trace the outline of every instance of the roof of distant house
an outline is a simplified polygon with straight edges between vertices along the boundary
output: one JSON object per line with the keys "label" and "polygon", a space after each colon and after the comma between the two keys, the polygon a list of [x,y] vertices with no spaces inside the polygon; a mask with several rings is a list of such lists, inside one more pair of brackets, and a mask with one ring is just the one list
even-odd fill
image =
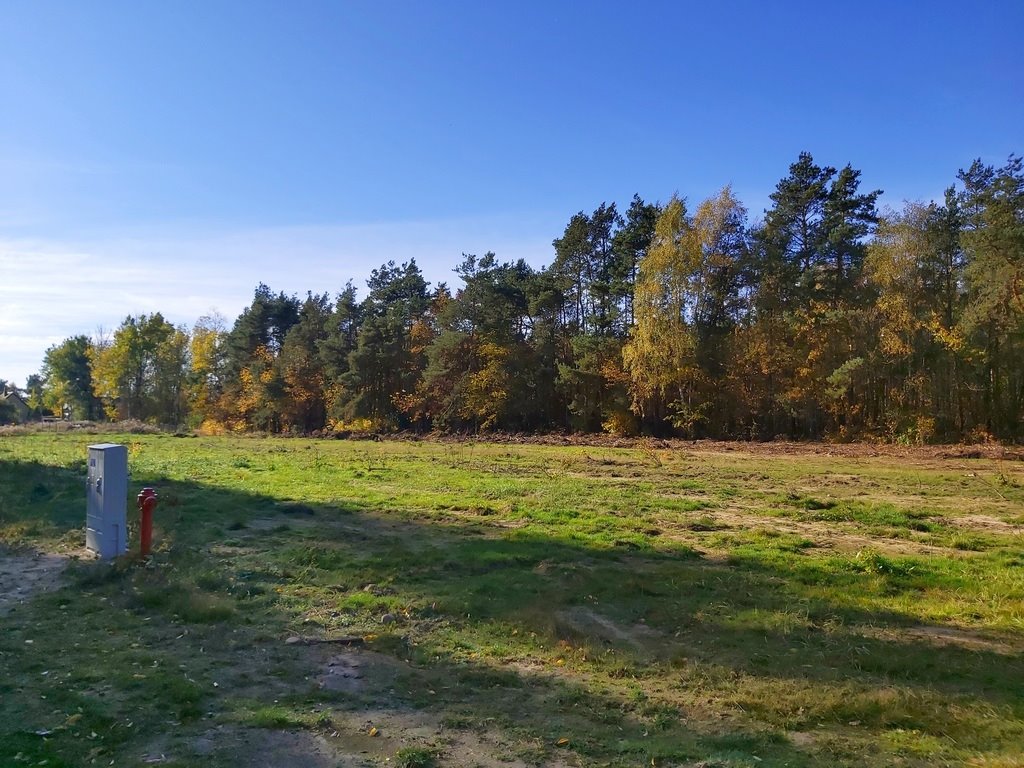
{"label": "roof of distant house", "polygon": [[2,395],[2,399],[6,400],[10,400],[15,399],[19,401],[23,404],[27,406],[28,404],[24,397],[16,390],[5,390]]}

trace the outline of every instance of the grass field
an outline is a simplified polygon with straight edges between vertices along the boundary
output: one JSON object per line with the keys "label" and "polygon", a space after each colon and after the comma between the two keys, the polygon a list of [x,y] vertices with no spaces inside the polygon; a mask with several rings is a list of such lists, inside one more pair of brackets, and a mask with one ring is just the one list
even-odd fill
{"label": "grass field", "polygon": [[[11,585],[22,567],[39,583],[0,604],[0,765],[349,766],[1021,766],[1024,760],[1024,462],[940,457],[936,451],[875,455],[870,451],[728,445],[617,448],[473,443],[311,441],[126,435],[33,434],[0,437],[0,556]],[[160,494],[153,559],[105,565],[71,557],[59,578],[31,553],[77,554],[83,546],[85,446],[108,439],[129,445],[132,496],[147,484]]]}

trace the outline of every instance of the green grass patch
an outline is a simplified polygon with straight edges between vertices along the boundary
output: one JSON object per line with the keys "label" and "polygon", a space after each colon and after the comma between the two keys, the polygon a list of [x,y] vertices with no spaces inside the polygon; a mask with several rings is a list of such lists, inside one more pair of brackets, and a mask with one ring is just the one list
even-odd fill
{"label": "green grass patch", "polygon": [[[1005,764],[1024,761],[1020,682],[1024,677],[1024,556],[1010,526],[1019,524],[1020,474],[980,459],[968,477],[949,462],[730,452],[491,445],[226,438],[175,439],[153,435],[87,436],[71,434],[10,437],[0,456],[0,557],[25,557],[33,548],[72,553],[84,544],[82,482],[86,444],[108,439],[129,444],[133,496],[143,484],[157,487],[155,554],[148,563],[131,556],[113,565],[74,562],[57,590],[28,597],[0,619],[0,765],[135,764],[156,745],[185,764],[218,765],[219,756],[195,753],[195,744],[218,727],[332,733],[335,720],[363,711],[425,712],[449,728],[501,738],[511,754],[540,765],[565,755],[571,764],[770,766]],[[291,637],[365,637],[365,671],[349,689],[320,688],[318,676],[335,649],[283,642]],[[380,751],[380,765],[458,765],[459,755],[399,741]],[[955,520],[968,512],[990,526]]]}

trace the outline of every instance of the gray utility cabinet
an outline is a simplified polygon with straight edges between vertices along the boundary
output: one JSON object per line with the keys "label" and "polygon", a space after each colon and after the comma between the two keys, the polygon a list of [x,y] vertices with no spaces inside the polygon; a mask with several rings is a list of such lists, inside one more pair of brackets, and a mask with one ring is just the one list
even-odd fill
{"label": "gray utility cabinet", "polygon": [[115,444],[99,444],[88,446],[87,506],[86,547],[104,560],[122,555],[127,551],[127,529],[126,518],[128,479],[126,446]]}

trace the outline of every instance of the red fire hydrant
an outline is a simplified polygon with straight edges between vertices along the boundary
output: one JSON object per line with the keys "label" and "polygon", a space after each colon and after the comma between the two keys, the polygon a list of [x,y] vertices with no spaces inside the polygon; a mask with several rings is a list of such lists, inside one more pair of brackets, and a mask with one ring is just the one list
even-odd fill
{"label": "red fire hydrant", "polygon": [[152,487],[144,487],[137,497],[137,505],[140,512],[140,553],[142,557],[146,557],[150,554],[152,537],[152,513],[157,504],[158,496]]}

